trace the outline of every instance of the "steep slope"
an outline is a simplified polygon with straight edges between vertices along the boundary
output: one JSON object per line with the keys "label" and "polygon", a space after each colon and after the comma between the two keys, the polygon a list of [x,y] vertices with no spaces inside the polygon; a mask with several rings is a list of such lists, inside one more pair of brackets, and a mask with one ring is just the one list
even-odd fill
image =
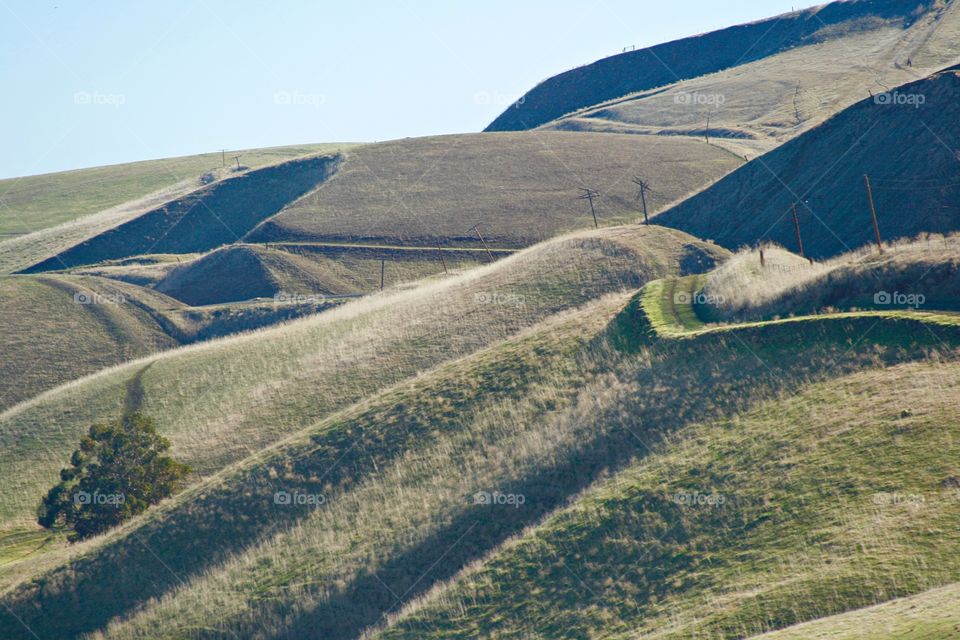
{"label": "steep slope", "polygon": [[260,222],[327,178],[336,167],[338,156],[330,155],[297,159],[242,173],[208,185],[100,233],[23,270],[28,273],[56,270],[148,253],[185,253],[205,251],[237,240]]}
{"label": "steep slope", "polygon": [[699,190],[743,163],[741,158],[698,141],[605,134],[575,134],[559,132],[526,132],[494,134],[470,134],[408,139],[358,147],[344,153],[344,161],[333,178],[259,226],[244,239],[249,242],[305,241],[359,243],[429,247],[483,247],[473,227],[478,224],[489,247],[521,248],[574,229],[594,227],[589,203],[577,200],[582,187],[601,191],[594,203],[600,226],[637,220],[640,207],[631,178],[638,174],[657,185],[652,204],[654,211]]}
{"label": "steep slope", "polygon": [[798,47],[815,44],[824,39],[836,39],[860,30],[907,29],[944,4],[933,0],[854,0],[846,2],[837,2],[760,21],[609,57],[549,78],[532,89],[488,126],[487,131],[505,131],[531,129],[575,111],[633,93],[657,88],[758,60]]}
{"label": "steep slope", "polygon": [[794,248],[796,235],[788,207],[797,203],[806,254],[818,258],[833,256],[870,242],[874,235],[863,175],[869,173],[882,237],[886,240],[912,236],[925,231],[944,233],[960,228],[960,215],[955,205],[960,195],[957,154],[960,144],[954,124],[960,116],[960,73],[950,70],[901,87],[879,99],[865,99],[807,133],[747,165],[707,189],[657,217],[657,223],[678,228],[733,249],[769,240]]}
{"label": "steep slope", "polygon": [[579,111],[543,125],[543,129],[620,132],[649,135],[695,136],[749,157],[765,152],[817,125],[867,96],[929,75],[960,59],[953,44],[960,36],[960,7],[947,5],[922,16],[906,31],[900,23],[867,18],[825,27],[811,37],[809,43],[750,63],[625,97]]}
{"label": "steep slope", "polygon": [[[130,201],[139,199],[153,192],[169,190],[182,183],[196,184],[204,172],[220,173],[224,159],[219,152],[198,155],[145,161],[0,180],[0,236],[30,233],[109,209]],[[234,156],[240,156],[244,166],[254,169],[300,156],[332,152],[350,145],[336,144],[314,144],[231,151],[229,159],[232,165]]]}
{"label": "steep slope", "polygon": [[0,475],[8,490],[0,494],[0,528],[30,523],[39,494],[54,478],[78,439],[91,423],[114,415],[123,409],[129,380],[150,364],[138,381],[142,388],[142,410],[156,417],[178,454],[201,475],[210,474],[274,441],[376,391],[434,365],[471,352],[516,333],[546,317],[611,292],[635,287],[662,274],[707,270],[729,254],[676,231],[654,227],[632,227],[572,235],[520,253],[492,265],[408,291],[388,292],[282,327],[169,352],[116,368],[55,390],[0,416]]}

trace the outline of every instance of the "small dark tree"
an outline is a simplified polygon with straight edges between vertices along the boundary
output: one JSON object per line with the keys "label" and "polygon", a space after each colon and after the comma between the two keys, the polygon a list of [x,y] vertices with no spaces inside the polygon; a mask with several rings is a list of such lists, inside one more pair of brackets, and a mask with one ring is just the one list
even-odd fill
{"label": "small dark tree", "polygon": [[42,527],[68,529],[72,531],[68,538],[72,542],[101,533],[144,511],[150,506],[171,495],[181,486],[190,468],[166,455],[171,443],[157,432],[154,421],[138,412],[106,425],[93,425],[71,457],[71,467],[60,470],[61,482],[49,491],[38,509],[38,522]]}

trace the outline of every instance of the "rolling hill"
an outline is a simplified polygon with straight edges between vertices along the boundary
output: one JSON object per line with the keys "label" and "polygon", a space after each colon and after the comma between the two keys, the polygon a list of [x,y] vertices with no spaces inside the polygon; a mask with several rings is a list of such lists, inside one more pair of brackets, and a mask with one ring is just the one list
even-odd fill
{"label": "rolling hill", "polygon": [[641,175],[658,186],[652,205],[654,211],[697,191],[741,165],[743,159],[699,141],[644,138],[628,135],[539,132],[533,133],[468,134],[408,139],[359,147],[344,152],[343,161],[334,177],[263,223],[243,239],[248,242],[306,241],[459,248],[482,246],[472,227],[477,224],[490,247],[521,248],[573,229],[594,227],[588,202],[576,200],[582,186],[601,191],[594,207],[601,226],[633,221],[641,216],[631,177]]}
{"label": "rolling hill", "polygon": [[960,113],[960,72],[949,70],[897,88],[886,97],[863,100],[810,131],[763,156],[656,218],[656,223],[678,228],[733,249],[769,240],[796,249],[795,231],[789,208],[796,202],[807,255],[821,259],[849,251],[872,241],[874,234],[863,174],[869,174],[882,238],[888,240],[914,236],[922,232],[946,233],[960,229],[960,214],[956,209],[960,144],[954,124]]}
{"label": "rolling hill", "polygon": [[[546,79],[512,105],[487,127],[487,131],[525,130],[535,128],[587,108],[618,99],[625,99],[589,116],[617,122],[667,125],[661,120],[645,121],[651,115],[645,98],[657,95],[663,88],[713,74],[735,81],[729,84],[719,83],[723,95],[737,93],[736,74],[718,73],[769,58],[777,58],[788,52],[825,46],[832,50],[828,65],[811,65],[803,70],[803,53],[786,58],[778,75],[754,75],[751,94],[771,94],[759,103],[773,108],[790,105],[795,85],[802,79],[808,92],[815,85],[814,93],[836,94],[838,87],[828,88],[838,76],[848,81],[868,80],[864,88],[875,82],[878,75],[907,78],[893,65],[913,67],[913,59],[929,72],[945,66],[944,54],[955,60],[956,53],[949,50],[955,23],[941,41],[927,42],[943,14],[953,9],[948,3],[934,0],[856,0],[834,3],[612,56]],[[693,85],[681,93],[695,97],[718,94],[708,85]],[[674,102],[672,112],[681,118],[691,113]],[[741,108],[757,110],[757,100],[748,106],[745,95],[739,96]],[[702,114],[715,103],[702,103],[697,112]],[[790,118],[772,125],[787,129]],[[785,104],[770,105],[769,98],[774,96]],[[848,65],[851,57],[857,65]]]}
{"label": "rolling hill", "polygon": [[[220,151],[214,153],[138,162],[0,180],[0,238],[30,233],[123,205],[128,202],[138,200],[154,192],[169,193],[193,188],[205,172],[229,176],[229,166],[223,171]],[[225,158],[232,166],[235,156],[240,156],[244,166],[254,169],[304,155],[328,153],[350,145],[332,144],[315,144],[233,151]]]}
{"label": "rolling hill", "polygon": [[63,269],[149,253],[189,253],[206,251],[238,240],[263,220],[276,213],[287,204],[329,177],[339,160],[337,155],[300,158],[278,163],[213,182],[184,197],[164,203],[162,207],[144,213],[23,270],[23,274]]}
{"label": "rolling hill", "polygon": [[0,412],[57,386],[106,368],[185,344],[254,329],[331,308],[343,301],[336,299],[295,297],[260,303],[229,304],[195,308],[154,290],[125,282],[93,276],[65,274],[47,274],[39,276],[0,276],[0,340],[3,346],[3,357],[0,361]]}
{"label": "rolling hill", "polygon": [[[55,390],[0,415],[0,461],[11,490],[0,497],[0,528],[30,522],[38,486],[50,482],[77,436],[92,421],[106,418],[124,408],[129,380],[135,378],[142,389],[142,410],[158,415],[179,456],[184,455],[202,476],[332,412],[424,369],[505,338],[546,317],[614,291],[631,288],[660,275],[704,271],[728,255],[725,251],[672,230],[652,226],[605,230],[566,237],[469,272],[410,290],[389,291],[289,325],[172,351],[115,368]],[[56,416],[57,429],[48,426]]]}

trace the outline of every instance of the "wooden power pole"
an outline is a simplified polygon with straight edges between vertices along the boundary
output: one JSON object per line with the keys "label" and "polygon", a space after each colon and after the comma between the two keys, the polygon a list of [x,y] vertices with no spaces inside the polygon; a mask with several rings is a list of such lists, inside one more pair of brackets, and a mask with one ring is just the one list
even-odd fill
{"label": "wooden power pole", "polygon": [[479,229],[480,223],[476,223],[470,230],[475,231],[483,246],[487,253],[490,262],[493,262],[494,260],[492,253],[486,243]]}
{"label": "wooden power pole", "polygon": [[646,197],[645,198],[647,192],[653,192],[648,183],[644,180],[638,177],[633,177],[632,182],[638,186],[637,199],[642,202],[644,218],[644,224],[649,225]]}
{"label": "wooden power pole", "polygon": [[385,264],[385,259],[381,259],[381,263],[380,286],[380,290],[383,291],[384,287]]}
{"label": "wooden power pole", "polygon": [[595,228],[598,228],[598,223],[593,202],[594,198],[599,196],[599,192],[595,190],[587,188],[578,189],[584,193],[576,199],[588,200],[595,225]]}
{"label": "wooden power pole", "polygon": [[442,264],[444,271],[445,275],[448,275],[448,271],[447,268],[441,247],[440,247],[438,243],[437,247],[438,255]]}
{"label": "wooden power pole", "polygon": [[805,254],[801,233],[798,215],[795,202],[791,206],[792,216],[795,228],[797,242],[799,250],[799,255],[806,258]]}
{"label": "wooden power pole", "polygon": [[875,234],[875,238],[878,248],[879,253],[883,254],[882,242],[878,222],[869,176],[865,173],[864,177],[868,199],[870,207],[873,225]]}

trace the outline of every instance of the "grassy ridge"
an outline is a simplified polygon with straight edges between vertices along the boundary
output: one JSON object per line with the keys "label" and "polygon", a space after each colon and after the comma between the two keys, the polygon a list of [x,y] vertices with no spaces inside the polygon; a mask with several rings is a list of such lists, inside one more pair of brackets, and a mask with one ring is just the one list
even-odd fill
{"label": "grassy ridge", "polygon": [[[0,180],[0,235],[29,233],[101,211],[185,181],[196,182],[203,172],[220,170],[222,155],[218,152],[198,155],[114,165],[63,172]],[[246,150],[230,152],[231,156],[240,155],[244,166],[255,168],[303,155],[331,152],[349,145],[333,144],[316,144]]]}
{"label": "grassy ridge", "polygon": [[262,221],[327,178],[335,170],[339,155],[305,157],[271,165],[214,182],[184,197],[167,202],[162,206],[97,235],[24,270],[29,273],[63,269],[149,253],[189,253],[207,251],[223,244],[235,242]]}

